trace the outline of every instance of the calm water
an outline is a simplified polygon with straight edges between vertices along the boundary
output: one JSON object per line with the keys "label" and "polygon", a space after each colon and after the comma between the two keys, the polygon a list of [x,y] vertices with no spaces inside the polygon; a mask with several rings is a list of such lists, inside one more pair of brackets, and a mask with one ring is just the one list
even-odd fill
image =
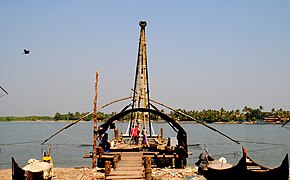
{"label": "calm water", "polygon": [[[92,144],[93,140],[93,122],[81,122],[64,131],[53,138],[43,146],[40,145],[44,140],[62,128],[69,124],[65,122],[2,122],[0,125],[0,169],[11,168],[11,157],[13,156],[21,166],[26,165],[28,159],[32,158],[41,159],[42,152],[50,143],[52,147],[51,151],[54,159],[54,163],[56,167],[66,167],[91,166],[91,159],[83,159],[83,155],[90,152],[92,147],[87,145]],[[249,156],[262,164],[272,167],[278,166],[286,154],[290,152],[290,126],[283,128],[279,125],[236,125],[212,124],[211,126],[221,131],[234,139],[247,142],[241,142],[247,148]],[[237,163],[241,156],[241,145],[236,144],[215,132],[199,124],[180,124],[187,131],[188,137],[188,144],[193,146],[189,146],[189,151],[194,152],[188,161],[188,166],[193,166],[196,161],[199,154],[203,151],[205,146],[215,158],[224,157],[232,164]],[[164,128],[165,133],[165,137],[176,137],[175,132],[165,123],[154,124],[155,132],[160,134],[160,127]],[[119,132],[125,132],[128,123],[118,123]],[[108,135],[112,136],[111,131]]]}

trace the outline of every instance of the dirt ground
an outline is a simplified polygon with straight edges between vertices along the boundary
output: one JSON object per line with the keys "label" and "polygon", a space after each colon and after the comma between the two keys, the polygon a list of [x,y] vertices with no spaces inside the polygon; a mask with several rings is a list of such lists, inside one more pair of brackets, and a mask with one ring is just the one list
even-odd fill
{"label": "dirt ground", "polygon": [[[89,168],[54,168],[53,171],[54,175],[53,179],[58,180],[85,180],[100,179],[104,179],[104,175],[103,173],[97,172]],[[3,180],[12,180],[12,173],[11,169],[6,169],[4,170],[0,170],[0,179]]]}
{"label": "dirt ground", "polygon": [[157,168],[153,168],[152,171],[152,176],[154,180],[181,180],[185,179],[192,180],[206,180],[203,176],[197,175],[196,171],[194,168],[178,169]]}
{"label": "dirt ground", "polygon": [[[105,176],[104,173],[97,172],[96,170],[90,168],[86,168],[82,167],[84,168],[54,168],[54,175],[53,180],[85,180],[100,179],[104,179]],[[188,169],[167,169],[153,168],[152,171],[152,176],[154,180],[184,180],[182,179],[191,180],[207,180],[202,176],[197,175],[194,169],[186,168]],[[1,169],[0,172],[0,180],[12,180],[12,173],[11,169]]]}
{"label": "dirt ground", "polygon": [[[54,171],[54,175],[53,180],[85,180],[100,179],[104,179],[105,175],[104,173],[98,172],[94,169],[83,167],[81,168],[54,168],[53,173]],[[190,168],[186,169],[167,169],[153,168],[152,171],[152,176],[154,180],[176,180],[189,179],[202,180],[206,180],[203,177],[196,175],[195,170]],[[0,170],[0,179],[3,180],[12,180],[12,173],[11,169],[4,169]]]}

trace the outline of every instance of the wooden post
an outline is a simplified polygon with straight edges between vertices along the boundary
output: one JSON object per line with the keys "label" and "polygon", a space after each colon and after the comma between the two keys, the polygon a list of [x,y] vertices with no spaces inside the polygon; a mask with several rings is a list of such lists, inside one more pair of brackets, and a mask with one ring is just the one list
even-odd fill
{"label": "wooden post", "polygon": [[116,141],[117,144],[119,138],[118,129],[116,126],[114,129],[114,137]]}
{"label": "wooden post", "polygon": [[115,169],[117,165],[118,159],[119,159],[117,154],[114,154],[113,163],[114,161],[113,168]]}
{"label": "wooden post", "polygon": [[[95,89],[94,108],[94,132],[97,131],[97,106],[98,90],[98,71],[96,71]],[[97,134],[94,133],[94,136],[93,141],[94,139],[93,146],[93,156],[92,167],[94,168],[96,167],[97,151],[96,149],[97,145]]]}
{"label": "wooden post", "polygon": [[161,135],[161,139],[163,139],[164,135],[164,129],[162,127],[160,130]]}
{"label": "wooden post", "polygon": [[108,176],[110,174],[111,170],[111,162],[109,161],[105,161],[105,176]]}
{"label": "wooden post", "polygon": [[152,173],[151,162],[151,158],[150,157],[146,157],[145,162],[145,179],[147,180],[151,180],[152,178]]}
{"label": "wooden post", "polygon": [[175,153],[173,153],[174,157],[172,159],[172,167],[175,168],[175,161],[177,157],[177,154]]}

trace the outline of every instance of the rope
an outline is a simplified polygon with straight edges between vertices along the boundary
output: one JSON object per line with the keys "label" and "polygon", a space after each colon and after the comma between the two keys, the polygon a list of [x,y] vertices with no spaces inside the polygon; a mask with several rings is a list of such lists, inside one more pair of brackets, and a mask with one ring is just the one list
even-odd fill
{"label": "rope", "polygon": [[31,115],[33,114],[29,112],[25,109],[19,106],[17,102],[16,104],[16,102],[11,95],[10,93],[10,96],[8,96],[13,104],[19,109],[26,114],[31,117],[35,119],[35,120],[39,120],[36,118],[34,117],[36,116]]}
{"label": "rope", "polygon": [[64,130],[68,128],[82,120],[84,118],[92,114],[94,112],[89,112],[91,113],[88,113],[82,117],[68,125],[58,131],[42,142],[41,145],[43,145],[49,140],[53,137],[55,136]]}
{"label": "rope", "polygon": [[[82,142],[89,144],[89,142],[83,139],[79,138],[76,137],[63,132],[61,132],[62,134],[66,136],[79,141]],[[49,127],[54,130],[58,130],[57,129],[50,125],[46,125]]]}
{"label": "rope", "polygon": [[179,114],[191,119],[197,122],[198,123],[199,123],[212,130],[220,134],[225,137],[238,144],[240,144],[240,142],[239,141],[232,138],[218,130],[210,126],[205,123],[194,118],[180,111],[178,111],[164,104],[151,99],[150,99],[151,101],[167,108]]}
{"label": "rope", "polygon": [[71,139],[77,140],[81,142],[85,142],[85,143],[89,144],[89,142],[83,139],[72,136],[63,132],[61,133],[68,137],[73,138]]}
{"label": "rope", "polygon": [[290,130],[290,127],[282,126],[283,127],[288,130]]}
{"label": "rope", "polygon": [[[82,120],[84,118],[92,114],[93,114],[93,112],[89,112],[89,113],[85,115],[77,120],[66,126],[55,133],[48,138],[44,140],[41,144],[42,145],[44,144],[49,140],[64,130],[68,128]],[[97,107],[97,111],[110,105],[114,103],[129,99],[132,97],[130,96],[128,97],[127,97],[116,100],[113,101],[103,105],[98,108]]]}
{"label": "rope", "polygon": [[[274,149],[286,148],[284,147],[272,147],[270,148],[264,148],[251,150],[247,150],[247,152],[253,152],[264,151]],[[214,156],[218,156],[219,157],[225,155],[232,155],[233,154],[235,156],[240,154],[240,152],[238,151],[234,152],[231,152],[227,153],[217,154],[211,155]]]}
{"label": "rope", "polygon": [[34,141],[28,141],[22,142],[8,143],[0,144],[0,146],[4,146],[15,145],[27,144],[32,143],[37,143],[42,141],[40,140],[36,140]]}
{"label": "rope", "polygon": [[248,143],[259,144],[276,145],[275,146],[289,147],[290,145],[288,144],[289,145],[285,144],[278,143],[266,142],[254,141],[250,141],[240,140],[240,142]]}

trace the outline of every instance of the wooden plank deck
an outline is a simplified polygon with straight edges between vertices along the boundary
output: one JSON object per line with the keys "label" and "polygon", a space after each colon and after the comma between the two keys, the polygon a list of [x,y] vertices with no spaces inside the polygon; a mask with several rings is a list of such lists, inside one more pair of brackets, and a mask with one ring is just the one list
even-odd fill
{"label": "wooden plank deck", "polygon": [[143,155],[143,153],[141,152],[122,152],[121,155],[121,160],[117,163],[117,167],[111,171],[111,172],[105,179],[110,180],[119,179],[117,180],[124,179],[132,179],[130,180],[137,179],[143,179],[144,175]]}

